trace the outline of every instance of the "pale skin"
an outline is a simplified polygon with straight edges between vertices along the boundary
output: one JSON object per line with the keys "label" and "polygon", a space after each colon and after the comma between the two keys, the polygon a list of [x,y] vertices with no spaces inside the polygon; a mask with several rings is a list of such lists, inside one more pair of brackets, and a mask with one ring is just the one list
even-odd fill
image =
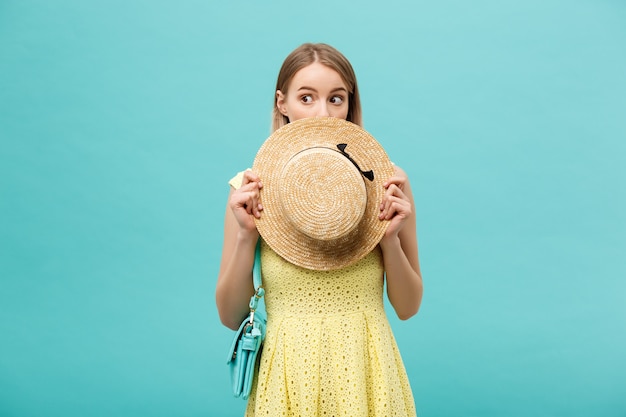
{"label": "pale skin", "polygon": [[[260,193],[263,186],[262,180],[253,171],[245,171],[240,189],[231,189],[224,221],[224,242],[216,292],[216,302],[222,324],[236,330],[249,311],[248,304],[254,291],[251,274],[255,248],[259,235],[254,220],[262,216],[263,208],[260,198]],[[418,313],[422,298],[423,288],[419,262],[413,197],[408,177],[403,170],[395,165],[393,175],[383,185],[386,190],[380,206],[379,220],[389,220],[389,225],[380,243],[383,256],[388,298],[400,319],[405,320]],[[346,119],[348,112],[348,89],[339,74],[331,68],[316,62],[298,70],[290,83],[287,93],[276,91],[276,104],[279,111],[293,121],[309,117],[334,117]]]}

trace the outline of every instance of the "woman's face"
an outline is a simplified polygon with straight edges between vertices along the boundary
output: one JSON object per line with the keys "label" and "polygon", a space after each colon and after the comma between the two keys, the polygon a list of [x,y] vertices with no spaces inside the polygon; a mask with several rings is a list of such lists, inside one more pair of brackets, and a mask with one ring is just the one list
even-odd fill
{"label": "woman's face", "polygon": [[347,118],[349,107],[349,94],[348,89],[338,72],[320,63],[315,62],[299,70],[292,79],[287,89],[289,93],[283,94],[279,89],[276,93],[278,110],[292,122],[300,119],[312,117],[333,117],[343,119]]}

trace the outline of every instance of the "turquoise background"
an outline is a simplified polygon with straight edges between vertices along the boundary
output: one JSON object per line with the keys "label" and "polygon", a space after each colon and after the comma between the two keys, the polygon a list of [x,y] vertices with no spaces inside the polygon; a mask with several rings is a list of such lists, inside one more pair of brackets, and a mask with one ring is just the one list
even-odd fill
{"label": "turquoise background", "polygon": [[626,416],[626,195],[626,2],[614,0],[439,1],[277,2],[264,0],[208,1],[164,1],[0,0],[0,416],[242,416],[245,402],[231,397],[225,360],[232,332],[219,324],[214,298],[229,177],[251,165],[256,150],[268,135],[274,83],[281,62],[292,49],[305,41],[328,42],[342,51],[354,64],[362,92],[365,126],[409,174],[414,188],[425,293],[420,315],[404,323],[389,314],[411,380],[420,416]]}

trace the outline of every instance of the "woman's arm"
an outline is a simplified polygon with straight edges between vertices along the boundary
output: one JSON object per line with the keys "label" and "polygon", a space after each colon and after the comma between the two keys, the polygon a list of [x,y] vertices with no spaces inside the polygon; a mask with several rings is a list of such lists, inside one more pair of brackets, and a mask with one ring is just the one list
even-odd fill
{"label": "woman's arm", "polygon": [[216,302],[221,322],[226,326],[234,330],[238,328],[243,319],[249,311],[249,301],[254,292],[254,288],[252,280],[252,270],[254,259],[254,254],[259,235],[254,222],[254,217],[259,217],[262,207],[259,203],[259,191],[262,185],[257,176],[248,170],[244,175],[241,188],[231,190],[229,196],[229,202],[226,210],[224,222],[224,238],[220,268],[216,289]]}
{"label": "woman's arm", "polygon": [[394,174],[385,184],[387,190],[381,206],[381,219],[386,219],[390,221],[388,228],[380,244],[383,253],[384,265],[387,282],[387,293],[390,301],[400,319],[405,320],[413,316],[418,312],[422,299],[423,287],[418,255],[416,220],[413,197],[409,181],[404,171],[396,166]]}

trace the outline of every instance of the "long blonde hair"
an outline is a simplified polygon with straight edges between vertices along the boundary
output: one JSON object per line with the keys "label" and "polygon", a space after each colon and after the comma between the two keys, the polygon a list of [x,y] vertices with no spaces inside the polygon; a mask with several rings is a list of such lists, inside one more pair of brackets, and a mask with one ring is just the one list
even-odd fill
{"label": "long blonde hair", "polygon": [[296,73],[301,69],[315,62],[318,62],[336,71],[340,76],[346,85],[349,91],[349,101],[347,120],[362,127],[362,114],[359,94],[356,77],[352,66],[345,56],[331,46],[323,43],[305,43],[297,48],[289,54],[283,63],[278,76],[274,97],[274,106],[272,116],[272,132],[289,123],[288,118],[281,113],[277,107],[277,102],[276,91],[279,90],[286,95],[290,83]]}

